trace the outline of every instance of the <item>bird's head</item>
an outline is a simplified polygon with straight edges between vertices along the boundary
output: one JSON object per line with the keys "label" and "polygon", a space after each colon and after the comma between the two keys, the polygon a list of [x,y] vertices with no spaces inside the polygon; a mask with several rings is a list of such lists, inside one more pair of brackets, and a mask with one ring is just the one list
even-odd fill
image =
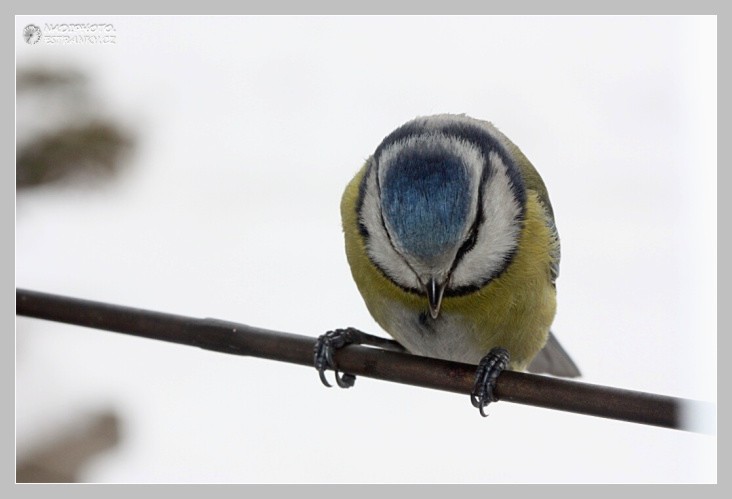
{"label": "bird's head", "polygon": [[479,288],[501,273],[510,261],[517,246],[521,229],[525,196],[523,185],[499,132],[488,123],[457,115],[440,115],[412,120],[385,138],[372,157],[361,187],[360,220],[362,231],[367,237],[368,254],[373,263],[393,282],[404,290],[425,295],[432,319],[439,317],[443,296],[464,294]]}

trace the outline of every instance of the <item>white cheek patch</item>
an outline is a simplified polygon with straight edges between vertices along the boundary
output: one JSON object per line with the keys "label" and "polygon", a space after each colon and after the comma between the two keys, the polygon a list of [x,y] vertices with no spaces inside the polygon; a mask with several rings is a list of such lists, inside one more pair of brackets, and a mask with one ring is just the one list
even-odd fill
{"label": "white cheek patch", "polygon": [[479,284],[496,275],[504,266],[506,261],[516,249],[521,229],[521,207],[513,194],[506,166],[500,156],[492,151],[488,157],[494,173],[484,186],[482,203],[483,221],[479,228],[478,237],[472,250],[466,253],[453,272],[450,284],[453,288]]}
{"label": "white cheek patch", "polygon": [[372,261],[395,282],[404,288],[420,289],[421,286],[415,274],[408,266],[403,258],[394,248],[385,229],[382,221],[380,201],[378,197],[378,188],[376,184],[376,169],[373,163],[367,172],[366,183],[360,214],[360,220],[368,230],[369,236],[367,243],[367,251]]}

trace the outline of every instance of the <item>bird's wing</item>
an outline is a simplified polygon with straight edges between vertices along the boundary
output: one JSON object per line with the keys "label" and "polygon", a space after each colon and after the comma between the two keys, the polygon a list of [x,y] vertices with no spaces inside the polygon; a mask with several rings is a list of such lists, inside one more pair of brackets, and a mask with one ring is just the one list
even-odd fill
{"label": "bird's wing", "polygon": [[[545,221],[550,230],[552,238],[550,270],[552,282],[555,282],[559,274],[559,267],[561,255],[559,236],[555,222],[553,210],[546,187],[540,175],[530,162],[517,146],[507,138],[505,138],[505,145],[511,155],[515,159],[520,170],[527,190],[532,190],[537,193],[540,202],[545,211]],[[530,364],[527,370],[536,373],[546,373],[564,377],[577,377],[581,375],[580,371],[570,357],[559,343],[554,335],[550,331],[547,343]]]}
{"label": "bird's wing", "polygon": [[560,242],[558,232],[555,221],[553,209],[550,201],[547,189],[540,175],[520,149],[507,138],[505,138],[505,145],[508,149],[512,157],[516,159],[517,165],[521,173],[524,180],[526,189],[536,192],[539,200],[545,212],[545,221],[551,232],[552,238],[551,257],[552,257],[550,270],[552,282],[555,282],[558,277],[561,254]]}

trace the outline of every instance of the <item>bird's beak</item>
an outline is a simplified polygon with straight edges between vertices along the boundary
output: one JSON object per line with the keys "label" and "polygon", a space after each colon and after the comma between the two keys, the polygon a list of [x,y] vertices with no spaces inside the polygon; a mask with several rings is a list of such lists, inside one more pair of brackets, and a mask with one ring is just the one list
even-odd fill
{"label": "bird's beak", "polygon": [[439,315],[444,291],[447,281],[439,283],[433,276],[428,282],[426,287],[431,317],[436,320]]}

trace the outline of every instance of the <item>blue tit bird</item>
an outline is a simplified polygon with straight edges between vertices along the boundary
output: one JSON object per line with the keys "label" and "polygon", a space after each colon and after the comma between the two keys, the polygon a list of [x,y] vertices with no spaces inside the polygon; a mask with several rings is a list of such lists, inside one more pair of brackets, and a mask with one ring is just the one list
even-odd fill
{"label": "blue tit bird", "polygon": [[[492,389],[502,369],[526,370],[570,377],[580,376],[580,371],[549,330],[556,312],[556,286],[560,257],[560,244],[548,192],[539,174],[517,146],[490,123],[463,115],[443,114],[412,119],[387,136],[346,188],[340,203],[347,259],[355,282],[373,319],[404,349],[413,354],[479,365],[472,403],[482,410],[493,399]],[[353,384],[354,376],[338,374],[331,351],[349,343],[368,343],[383,346],[383,341],[351,328],[329,332],[318,340],[315,361],[325,385],[324,368],[336,368],[336,379],[343,388]]]}

